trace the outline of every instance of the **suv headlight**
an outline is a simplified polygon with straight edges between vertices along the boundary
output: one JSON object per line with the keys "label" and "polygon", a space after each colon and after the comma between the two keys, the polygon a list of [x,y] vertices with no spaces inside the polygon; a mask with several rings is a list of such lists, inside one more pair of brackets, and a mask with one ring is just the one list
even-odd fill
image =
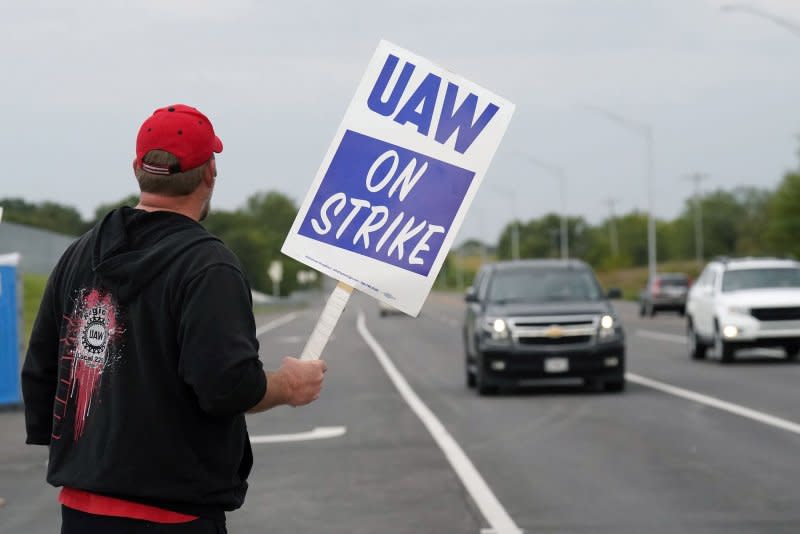
{"label": "suv headlight", "polygon": [[486,318],[484,326],[484,330],[488,333],[493,340],[504,340],[509,338],[509,330],[507,322],[501,318]]}
{"label": "suv headlight", "polygon": [[617,327],[617,320],[611,315],[608,314],[601,316],[598,328],[598,339],[601,341],[609,341],[615,338],[618,334]]}

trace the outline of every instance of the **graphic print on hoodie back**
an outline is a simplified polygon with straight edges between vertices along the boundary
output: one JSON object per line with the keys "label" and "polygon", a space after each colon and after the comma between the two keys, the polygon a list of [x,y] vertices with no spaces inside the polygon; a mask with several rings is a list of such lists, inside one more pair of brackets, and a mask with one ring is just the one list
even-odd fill
{"label": "graphic print on hoodie back", "polygon": [[111,293],[97,288],[85,288],[78,291],[72,313],[64,318],[67,324],[65,338],[61,341],[62,352],[59,359],[59,382],[54,405],[54,421],[52,439],[57,440],[61,439],[61,431],[67,410],[74,412],[73,438],[76,442],[80,439],[91,413],[92,405],[98,399],[104,373],[113,372],[114,363],[123,355],[120,345],[124,331],[119,314],[119,307]]}

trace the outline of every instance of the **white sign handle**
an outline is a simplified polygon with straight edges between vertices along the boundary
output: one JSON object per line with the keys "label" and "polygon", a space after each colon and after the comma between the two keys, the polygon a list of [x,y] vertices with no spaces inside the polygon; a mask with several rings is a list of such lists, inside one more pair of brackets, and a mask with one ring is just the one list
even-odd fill
{"label": "white sign handle", "polygon": [[340,281],[330,296],[314,329],[306,345],[301,354],[300,360],[314,360],[319,359],[353,291],[354,288]]}

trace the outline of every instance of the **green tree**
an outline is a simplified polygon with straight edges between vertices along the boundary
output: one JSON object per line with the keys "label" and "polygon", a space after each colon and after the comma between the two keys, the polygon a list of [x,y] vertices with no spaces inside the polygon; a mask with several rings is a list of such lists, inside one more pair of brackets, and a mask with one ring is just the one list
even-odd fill
{"label": "green tree", "polygon": [[109,212],[117,208],[124,206],[135,207],[139,202],[139,194],[131,194],[117,201],[104,204],[102,204],[95,209],[93,222],[92,220],[89,226],[93,226],[98,222]]}
{"label": "green tree", "polygon": [[768,221],[766,235],[768,246],[772,252],[781,255],[790,255],[796,257],[800,257],[800,219],[800,175],[800,171],[787,173],[768,204]]}
{"label": "green tree", "polygon": [[[538,219],[532,219],[526,222],[520,222],[519,230],[520,258],[561,258],[561,215],[550,213]],[[589,227],[581,217],[568,217],[567,222],[568,243],[571,257],[584,257],[589,249],[591,244],[587,241]],[[501,259],[510,259],[512,255],[511,238],[512,240],[513,223],[509,223],[502,231],[498,243],[497,255]]]}
{"label": "green tree", "polygon": [[0,204],[4,209],[4,220],[27,225],[63,234],[76,236],[81,234],[85,231],[86,225],[78,211],[74,207],[52,202],[31,203],[19,198],[0,199]]}
{"label": "green tree", "polygon": [[764,238],[769,222],[769,207],[774,193],[766,189],[751,187],[741,187],[734,190],[734,194],[744,211],[744,217],[740,224],[739,233],[736,249],[737,254],[744,255],[757,255],[767,253],[769,248]]}
{"label": "green tree", "polygon": [[242,263],[251,284],[255,289],[268,293],[272,293],[272,283],[267,272],[272,261],[281,261],[283,265],[283,279],[280,285],[281,294],[285,295],[299,288],[297,277],[298,271],[309,269],[304,265],[283,255],[280,249],[297,213],[297,209],[293,201],[282,193],[272,191],[263,193],[259,192],[249,197],[242,208],[233,212],[213,211],[204,223],[208,230],[221,238],[236,254]]}

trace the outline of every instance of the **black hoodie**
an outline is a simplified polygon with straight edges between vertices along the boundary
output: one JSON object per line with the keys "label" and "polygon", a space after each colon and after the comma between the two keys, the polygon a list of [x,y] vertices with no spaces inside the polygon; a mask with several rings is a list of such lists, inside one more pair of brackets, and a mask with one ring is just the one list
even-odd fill
{"label": "black hoodie", "polygon": [[198,223],[179,214],[122,208],[109,213],[95,228],[77,240],[64,254],[49,279],[34,326],[22,374],[28,444],[50,444],[47,482],[206,517],[218,518],[242,505],[253,460],[243,414],[263,397],[267,385],[259,357],[249,287],[236,256]]}

